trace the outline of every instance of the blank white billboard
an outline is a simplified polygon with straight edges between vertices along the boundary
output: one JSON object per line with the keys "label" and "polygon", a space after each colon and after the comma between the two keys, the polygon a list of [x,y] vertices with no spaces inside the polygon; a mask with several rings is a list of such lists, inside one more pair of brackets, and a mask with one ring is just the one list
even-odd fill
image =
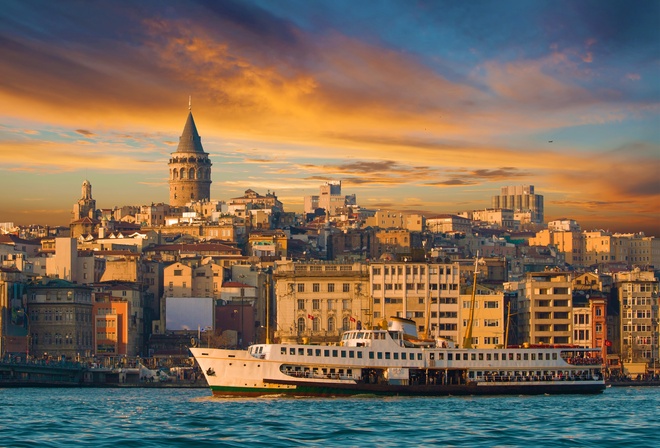
{"label": "blank white billboard", "polygon": [[214,298],[185,297],[181,298],[171,297],[166,297],[166,331],[195,330],[208,328],[214,328]]}

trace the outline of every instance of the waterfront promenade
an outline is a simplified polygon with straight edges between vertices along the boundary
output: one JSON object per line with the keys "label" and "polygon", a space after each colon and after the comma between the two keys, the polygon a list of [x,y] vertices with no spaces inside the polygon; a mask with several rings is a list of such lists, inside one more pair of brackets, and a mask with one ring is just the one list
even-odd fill
{"label": "waterfront promenade", "polygon": [[181,366],[163,367],[152,370],[137,362],[103,366],[89,362],[85,363],[69,361],[15,358],[4,358],[0,363],[0,387],[32,386],[37,387],[135,387],[158,388],[203,388],[209,387],[202,373],[195,366],[185,365]]}

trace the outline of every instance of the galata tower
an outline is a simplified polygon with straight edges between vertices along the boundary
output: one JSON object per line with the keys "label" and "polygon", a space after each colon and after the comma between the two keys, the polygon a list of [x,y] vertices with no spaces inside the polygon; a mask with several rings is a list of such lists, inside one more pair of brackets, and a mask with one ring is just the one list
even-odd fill
{"label": "galata tower", "polygon": [[183,206],[192,201],[206,201],[210,200],[211,168],[212,164],[208,157],[208,153],[204,152],[191,110],[189,105],[189,114],[176,151],[173,152],[168,164],[169,168],[169,184],[170,192],[169,205],[174,206]]}

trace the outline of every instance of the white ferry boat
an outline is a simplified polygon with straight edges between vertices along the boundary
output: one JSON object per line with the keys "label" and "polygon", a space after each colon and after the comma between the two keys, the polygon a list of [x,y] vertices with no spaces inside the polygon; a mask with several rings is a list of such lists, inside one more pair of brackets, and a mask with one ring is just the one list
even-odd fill
{"label": "white ferry boat", "polygon": [[602,392],[605,388],[600,350],[565,346],[535,346],[497,349],[457,348],[451,341],[421,339],[417,337],[414,320],[392,317],[386,328],[351,330],[344,333],[339,345],[255,344],[244,350],[190,348],[202,370],[214,395],[256,396],[278,394],[301,396],[343,396],[360,394],[416,396],[521,394],[592,394]]}

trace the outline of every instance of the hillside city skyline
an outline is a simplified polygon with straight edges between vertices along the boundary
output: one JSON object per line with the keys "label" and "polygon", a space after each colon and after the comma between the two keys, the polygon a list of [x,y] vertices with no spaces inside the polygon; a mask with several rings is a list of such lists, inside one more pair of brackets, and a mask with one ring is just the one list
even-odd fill
{"label": "hillside city skyline", "polygon": [[168,202],[168,159],[176,148],[190,100],[204,148],[213,166],[210,198],[227,201],[251,189],[260,193],[275,192],[287,211],[302,212],[305,197],[316,193],[322,183],[339,179],[363,208],[419,213],[428,216],[489,208],[491,198],[507,185],[533,185],[545,198],[545,220],[574,219],[585,229],[657,235],[660,218],[660,142],[658,64],[660,37],[657,28],[660,2],[625,4],[617,1],[476,3],[395,1],[358,4],[354,2],[242,1],[120,4],[16,1],[8,0],[0,11],[0,57],[0,100],[6,105],[0,113],[0,221],[19,224],[68,225],[81,182],[89,180],[100,208]]}
{"label": "hillside city skyline", "polygon": [[[343,195],[341,180],[330,179],[319,186],[318,194],[304,197],[303,211],[294,211],[299,217],[298,223],[302,223],[308,219],[306,215],[324,212],[331,216],[346,214],[340,210],[348,206],[364,217],[383,212],[388,214],[395,213],[405,216],[421,216],[428,218],[459,215],[477,221],[484,221],[480,212],[501,211],[499,220],[506,219],[506,222],[499,222],[499,226],[509,231],[516,230],[537,230],[544,227],[547,223],[573,221],[580,227],[579,222],[567,217],[545,220],[544,196],[535,190],[534,185],[510,185],[501,187],[499,193],[491,197],[491,206],[472,210],[463,210],[446,214],[440,213],[430,214],[422,210],[388,209],[384,210],[378,209],[370,210],[360,206],[355,194]],[[279,203],[278,210],[286,211],[286,205],[279,201],[275,191],[268,190],[265,196],[249,188],[243,196],[219,200],[211,198],[212,166],[208,153],[204,150],[192,112],[192,106],[189,99],[188,118],[179,139],[176,151],[172,152],[168,164],[170,173],[168,182],[169,202],[151,203],[151,205],[164,205],[172,207],[171,218],[179,222],[183,210],[197,210],[196,204],[208,203],[213,205],[212,210],[219,209],[219,203],[230,206],[236,200],[241,201],[251,195],[266,198]],[[109,216],[108,211],[118,211],[124,207],[139,209],[149,204],[126,204],[110,207],[97,206],[92,194],[92,183],[86,179],[82,182],[82,195],[73,207],[69,221],[55,226],[65,227],[76,222],[83,216]],[[10,221],[0,223],[4,231],[11,231],[13,226],[44,225],[40,223],[18,224]],[[621,232],[614,229],[613,234],[642,234],[648,236],[656,236],[638,230]],[[197,216],[208,223],[214,220],[209,214],[205,213]],[[501,213],[507,211],[512,214],[510,218],[505,218]],[[581,230],[596,230],[610,232],[609,228],[588,229]]]}

